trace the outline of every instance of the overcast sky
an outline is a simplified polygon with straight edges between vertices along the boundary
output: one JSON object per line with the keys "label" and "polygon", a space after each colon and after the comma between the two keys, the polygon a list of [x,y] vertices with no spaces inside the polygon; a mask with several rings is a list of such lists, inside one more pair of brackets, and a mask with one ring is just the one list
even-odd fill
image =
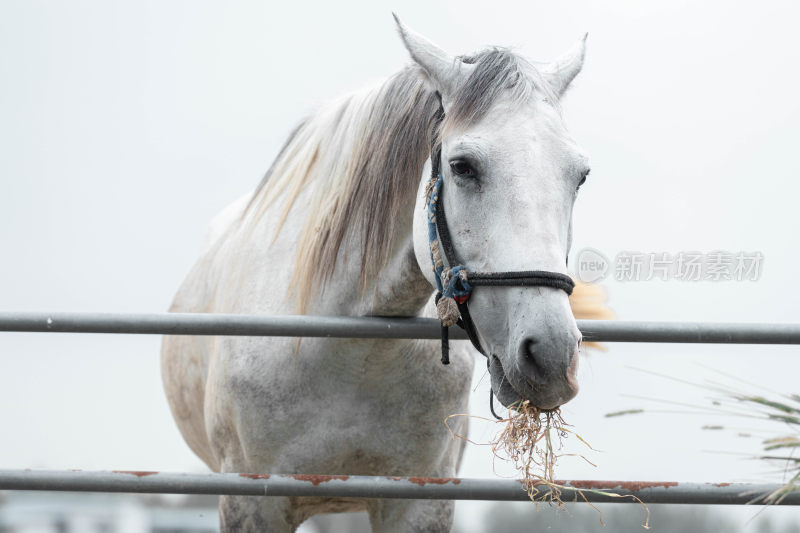
{"label": "overcast sky", "polygon": [[[536,61],[557,56],[588,30],[586,65],[563,104],[572,135],[591,156],[593,171],[576,204],[574,252],[590,246],[612,259],[620,252],[760,252],[764,257],[758,281],[605,281],[611,306],[622,320],[800,322],[795,273],[800,262],[796,240],[800,127],[798,7],[790,2],[749,3],[668,1],[572,2],[328,2],[313,6],[289,2],[277,8],[264,2],[5,2],[0,3],[0,305],[3,311],[163,311],[197,256],[207,222],[221,208],[256,185],[296,121],[324,101],[397,71],[409,60],[394,30],[391,12],[454,54],[490,45],[509,45]],[[171,419],[159,380],[158,337],[0,333],[0,468],[135,469],[189,471],[206,468],[184,444]],[[723,452],[756,453],[759,440],[735,438],[735,433],[701,431],[702,425],[723,423],[750,429],[749,421],[702,415],[656,413],[609,420],[602,415],[620,409],[689,410],[630,396],[709,405],[708,393],[640,370],[697,382],[730,380],[714,372],[720,370],[781,392],[798,392],[798,348],[786,347],[617,344],[582,361],[582,393],[564,409],[567,420],[602,453],[588,453],[596,468],[565,458],[558,473],[565,478],[751,481],[770,468]],[[461,475],[477,477],[493,476],[489,449],[469,446]],[[486,380],[478,363],[472,414],[488,416]],[[472,437],[485,442],[496,429],[475,422]]]}

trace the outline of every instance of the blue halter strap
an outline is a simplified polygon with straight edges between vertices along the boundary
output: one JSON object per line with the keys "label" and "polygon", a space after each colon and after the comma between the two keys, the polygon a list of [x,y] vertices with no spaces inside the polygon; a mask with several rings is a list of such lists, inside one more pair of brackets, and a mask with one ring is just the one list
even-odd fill
{"label": "blue halter strap", "polygon": [[440,191],[442,190],[443,178],[440,172],[426,199],[426,207],[428,218],[427,226],[431,260],[433,265],[437,290],[441,297],[452,298],[457,302],[463,303],[467,301],[472,291],[472,286],[468,281],[466,275],[466,268],[462,265],[455,265],[445,271],[441,248],[437,229],[436,214]]}

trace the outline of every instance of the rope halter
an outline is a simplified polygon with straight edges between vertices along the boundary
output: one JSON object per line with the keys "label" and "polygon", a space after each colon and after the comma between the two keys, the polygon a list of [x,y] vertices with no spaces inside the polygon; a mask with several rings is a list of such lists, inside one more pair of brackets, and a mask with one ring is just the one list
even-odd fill
{"label": "rope halter", "polygon": [[441,363],[449,365],[449,327],[456,325],[465,330],[474,347],[488,359],[488,355],[481,345],[474,323],[469,312],[468,301],[475,286],[495,286],[549,287],[564,290],[569,296],[574,288],[574,281],[568,276],[557,272],[543,271],[472,272],[458,260],[452,242],[445,217],[443,200],[444,182],[440,168],[441,164],[441,144],[437,145],[435,132],[444,117],[444,110],[441,105],[435,118],[433,126],[431,157],[431,179],[426,188],[426,207],[429,245],[437,291],[436,302],[438,317],[441,323],[442,354]]}

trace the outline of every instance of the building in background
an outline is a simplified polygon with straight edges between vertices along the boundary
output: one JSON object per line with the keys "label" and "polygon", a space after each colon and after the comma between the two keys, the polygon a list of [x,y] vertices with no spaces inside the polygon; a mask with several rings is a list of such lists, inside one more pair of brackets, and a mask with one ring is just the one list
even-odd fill
{"label": "building in background", "polygon": [[[218,497],[209,495],[160,495],[9,491],[0,493],[0,533],[214,533],[219,532]],[[298,529],[298,533],[367,533],[371,531],[366,513],[347,513],[336,515],[318,515],[307,521]]]}
{"label": "building in background", "polygon": [[98,494],[43,492],[20,492],[0,493],[0,533],[212,533],[219,530],[217,496],[176,496],[117,494]]}

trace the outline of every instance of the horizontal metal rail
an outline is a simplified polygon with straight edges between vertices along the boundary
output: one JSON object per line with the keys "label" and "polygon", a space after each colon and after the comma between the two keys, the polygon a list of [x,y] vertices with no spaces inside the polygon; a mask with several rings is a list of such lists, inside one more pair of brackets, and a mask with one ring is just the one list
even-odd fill
{"label": "horizontal metal rail", "polygon": [[[80,471],[0,470],[0,490],[74,491],[268,496],[427,499],[528,501],[529,497],[519,481],[486,479],[323,475],[286,475],[215,473],[198,474],[127,471],[98,472]],[[765,504],[764,498],[781,487],[774,484],[651,482],[611,481],[565,481],[558,483],[566,486],[559,495],[563,501],[624,502],[664,503],[725,504]],[[800,492],[792,492],[781,501],[780,505],[800,505]],[[541,484],[536,499],[546,501],[552,497],[551,488]],[[622,497],[610,496],[602,493],[612,493]]]}
{"label": "horizontal metal rail", "polygon": [[[439,321],[429,318],[339,317],[327,316],[277,316],[179,313],[114,314],[110,313],[60,313],[2,312],[0,316],[0,332],[36,332],[201,335],[312,337],[423,339],[437,339],[441,336]],[[589,320],[578,320],[578,326],[586,341],[620,342],[759,344],[800,344],[800,324],[702,323],[680,322],[648,322]],[[465,333],[459,328],[451,328],[451,339],[467,339]]]}

